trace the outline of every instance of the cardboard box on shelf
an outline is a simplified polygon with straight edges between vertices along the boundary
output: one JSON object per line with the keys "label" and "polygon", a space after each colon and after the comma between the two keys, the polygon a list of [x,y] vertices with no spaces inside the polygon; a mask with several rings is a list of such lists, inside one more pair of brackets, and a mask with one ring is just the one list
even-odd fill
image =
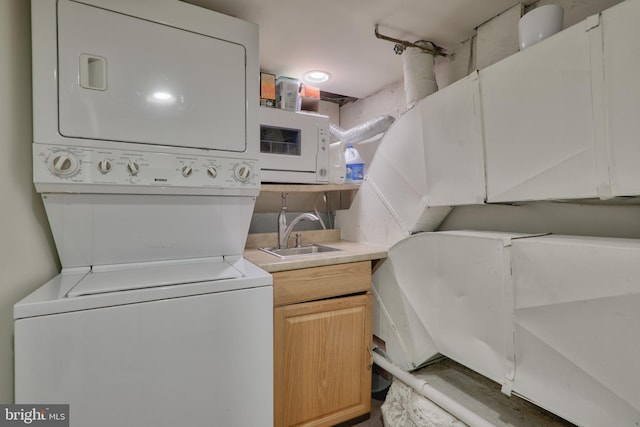
{"label": "cardboard box on shelf", "polygon": [[300,109],[306,111],[315,112],[319,112],[320,98],[301,96],[303,97],[300,97],[301,102],[301,106]]}
{"label": "cardboard box on shelf", "polygon": [[302,84],[300,88],[300,96],[319,99],[320,97],[320,88]]}
{"label": "cardboard box on shelf", "polygon": [[275,107],[276,101],[276,78],[275,74],[260,72],[260,105],[267,107]]}

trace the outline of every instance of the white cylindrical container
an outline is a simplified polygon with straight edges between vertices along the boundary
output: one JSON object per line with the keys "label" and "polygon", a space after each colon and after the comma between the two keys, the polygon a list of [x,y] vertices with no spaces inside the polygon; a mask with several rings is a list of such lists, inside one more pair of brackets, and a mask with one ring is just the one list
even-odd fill
{"label": "white cylindrical container", "polygon": [[[404,84],[405,94],[408,106],[411,106],[427,96],[437,91],[437,87],[434,68],[434,56],[418,48],[408,47],[403,54],[403,62]],[[422,42],[415,42],[417,44]]]}
{"label": "white cylindrical container", "polygon": [[561,5],[557,4],[548,4],[536,8],[528,12],[520,19],[518,25],[519,43],[520,51],[539,42],[562,30],[563,22],[563,9]]}
{"label": "white cylindrical container", "polygon": [[364,179],[365,173],[365,163],[356,149],[352,145],[348,145],[346,149],[344,154],[346,166],[346,183],[362,183]]}

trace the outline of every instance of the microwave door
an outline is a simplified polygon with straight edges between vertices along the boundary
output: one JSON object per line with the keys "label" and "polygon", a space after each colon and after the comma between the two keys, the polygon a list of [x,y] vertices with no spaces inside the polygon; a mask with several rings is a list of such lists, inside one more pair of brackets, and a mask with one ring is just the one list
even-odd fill
{"label": "microwave door", "polygon": [[316,170],[316,162],[317,148],[315,142],[318,139],[316,135],[311,136],[304,134],[313,130],[277,126],[261,125],[260,134],[261,168],[265,170],[307,172],[315,176]]}

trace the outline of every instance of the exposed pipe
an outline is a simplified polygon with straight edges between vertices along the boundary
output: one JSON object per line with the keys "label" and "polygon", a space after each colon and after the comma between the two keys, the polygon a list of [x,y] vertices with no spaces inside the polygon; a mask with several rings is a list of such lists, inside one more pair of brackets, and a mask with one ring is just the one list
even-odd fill
{"label": "exposed pipe", "polygon": [[376,38],[392,42],[396,44],[395,50],[397,54],[401,54],[405,49],[411,47],[420,49],[430,54],[435,55],[446,57],[448,56],[444,51],[444,49],[438,46],[433,43],[429,42],[431,46],[422,44],[417,44],[383,35],[379,33],[378,29],[379,25],[376,23],[374,31]]}
{"label": "exposed pipe", "polygon": [[395,118],[391,116],[380,116],[364,123],[353,127],[347,130],[343,129],[336,125],[330,123],[330,135],[338,141],[341,142],[341,146],[358,143],[384,132],[392,125],[395,120]]}
{"label": "exposed pipe", "polygon": [[433,387],[426,382],[407,372],[389,361],[384,357],[374,351],[372,354],[374,363],[404,383],[412,388],[421,395],[425,397],[461,421],[472,427],[494,427],[496,426]]}

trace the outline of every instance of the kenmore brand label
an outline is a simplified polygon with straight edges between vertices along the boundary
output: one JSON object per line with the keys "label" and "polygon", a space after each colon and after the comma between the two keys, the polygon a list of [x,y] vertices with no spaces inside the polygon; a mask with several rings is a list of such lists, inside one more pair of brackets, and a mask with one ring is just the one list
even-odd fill
{"label": "kenmore brand label", "polygon": [[58,404],[46,405],[38,404],[34,405],[24,404],[4,405],[0,404],[0,427],[18,426],[69,427],[69,404]]}

